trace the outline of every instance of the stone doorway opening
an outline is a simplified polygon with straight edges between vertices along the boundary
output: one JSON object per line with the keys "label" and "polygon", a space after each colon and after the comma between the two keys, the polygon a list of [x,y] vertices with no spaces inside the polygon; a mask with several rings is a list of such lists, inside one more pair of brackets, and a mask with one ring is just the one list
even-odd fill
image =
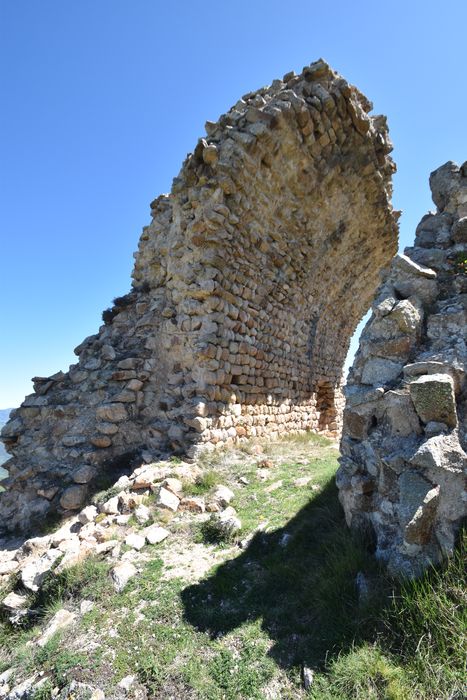
{"label": "stone doorway opening", "polygon": [[316,389],[316,412],[318,423],[317,427],[319,432],[325,434],[331,434],[335,436],[338,429],[338,411],[335,399],[335,389],[329,381],[322,380],[318,383]]}

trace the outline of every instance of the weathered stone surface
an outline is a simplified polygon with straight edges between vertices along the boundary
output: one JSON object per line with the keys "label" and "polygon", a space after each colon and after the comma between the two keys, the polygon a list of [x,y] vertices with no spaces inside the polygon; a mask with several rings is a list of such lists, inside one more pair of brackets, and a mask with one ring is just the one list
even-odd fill
{"label": "weathered stone surface", "polygon": [[158,507],[170,510],[174,512],[179,508],[180,498],[167,489],[163,487],[161,487],[157,496],[156,500],[156,504]]}
{"label": "weathered stone surface", "polygon": [[63,493],[60,500],[60,506],[65,510],[77,510],[82,506],[86,496],[87,490],[85,486],[79,486],[77,485],[68,487]]}
{"label": "weathered stone surface", "polygon": [[39,588],[43,580],[59,559],[63,556],[63,552],[58,549],[50,549],[40,557],[29,560],[27,562],[21,569],[21,580],[24,587],[31,591],[36,592]]}
{"label": "weathered stone surface", "polygon": [[453,378],[446,374],[434,374],[422,376],[411,382],[409,386],[411,396],[415,409],[423,422],[427,423],[431,421],[442,422],[452,428],[457,426],[457,417]]}
{"label": "weathered stone surface", "polygon": [[144,547],[146,542],[145,537],[136,533],[130,533],[125,539],[125,544],[136,550],[140,550]]}
{"label": "weathered stone surface", "polygon": [[94,506],[88,506],[82,510],[78,516],[78,521],[84,525],[94,521],[98,514],[97,508]]}
{"label": "weathered stone surface", "polygon": [[96,473],[94,468],[89,465],[83,465],[76,470],[73,474],[73,480],[78,484],[86,484],[92,480]]}
{"label": "weathered stone surface", "polygon": [[37,641],[37,646],[44,647],[54,634],[65,629],[73,624],[76,618],[76,614],[63,608],[56,612]]}
{"label": "weathered stone surface", "polygon": [[29,602],[27,595],[21,595],[12,591],[2,600],[1,605],[3,609],[7,614],[10,620],[9,621],[18,620],[26,614]]}
{"label": "weathered stone surface", "polygon": [[111,404],[99,407],[96,412],[97,418],[112,423],[117,423],[123,421],[125,421],[128,417],[126,409],[124,405],[120,403]]}
{"label": "weathered stone surface", "polygon": [[[209,128],[186,159],[169,195],[162,195],[151,203],[151,222],[143,230],[135,258],[132,289],[103,314],[103,326],[75,349],[79,360],[69,371],[36,381],[36,391],[12,415],[2,434],[13,457],[8,490],[0,496],[0,527],[28,527],[30,520],[56,508],[79,466],[87,463],[98,471],[118,466],[140,454],[157,455],[161,450],[193,453],[208,446],[231,445],[251,438],[314,430],[335,437],[340,433],[343,403],[342,370],[352,332],[371,302],[381,268],[388,264],[397,247],[397,217],[390,204],[393,165],[385,118],[369,116],[367,99],[321,60],[288,83],[280,80],[247,96]],[[59,492],[51,498],[37,499],[37,490],[49,488],[48,472],[58,475]],[[404,362],[412,340],[402,341]],[[141,474],[133,488],[145,488]]]}
{"label": "weathered stone surface", "polygon": [[146,539],[149,544],[153,545],[158,544],[165,540],[170,534],[170,532],[164,528],[160,526],[156,525],[152,525],[144,530],[144,534]]}
{"label": "weathered stone surface", "polygon": [[[353,527],[371,527],[375,532],[378,557],[387,563],[392,572],[412,576],[420,574],[426,566],[452,554],[458,530],[467,513],[467,405],[465,391],[465,371],[467,363],[467,290],[465,269],[458,263],[467,199],[466,169],[448,163],[430,176],[434,200],[440,210],[424,217],[419,225],[414,248],[407,250],[407,255],[398,255],[385,275],[373,308],[373,314],[364,331],[345,392],[348,400],[344,415],[344,429],[337,483],[347,523]],[[408,341],[406,356],[401,355],[400,366],[395,362],[393,342],[401,332]],[[378,399],[368,385],[378,383],[382,394]]]}
{"label": "weathered stone surface", "polygon": [[218,485],[213,495],[213,500],[219,504],[222,507],[226,508],[234,498],[234,492],[230,489],[224,485]]}
{"label": "weathered stone surface", "polygon": [[135,566],[131,562],[123,561],[116,564],[111,570],[110,574],[115,588],[117,592],[121,592],[125,587],[130,580],[132,578],[137,575],[138,572]]}
{"label": "weathered stone surface", "polygon": [[9,575],[16,572],[19,567],[19,563],[15,561],[12,560],[8,561],[0,561],[0,576]]}
{"label": "weathered stone surface", "polygon": [[378,357],[368,360],[363,368],[362,377],[362,383],[365,384],[380,386],[389,383],[398,377],[402,370],[403,365],[400,363]]}
{"label": "weathered stone surface", "polygon": [[180,509],[190,511],[196,513],[203,513],[206,507],[204,498],[192,496],[188,496],[181,499],[180,504]]}
{"label": "weathered stone surface", "polygon": [[439,501],[440,486],[436,486],[427,492],[422,502],[418,507],[410,521],[407,523],[404,534],[405,541],[412,544],[423,545],[427,544],[430,539],[432,527],[435,519],[437,506]]}

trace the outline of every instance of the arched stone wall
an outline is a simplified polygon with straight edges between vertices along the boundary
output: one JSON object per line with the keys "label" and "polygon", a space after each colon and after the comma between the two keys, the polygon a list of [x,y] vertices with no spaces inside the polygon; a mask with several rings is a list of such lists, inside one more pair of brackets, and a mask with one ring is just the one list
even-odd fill
{"label": "arched stone wall", "polygon": [[371,301],[380,269],[388,264],[397,247],[396,216],[390,204],[392,165],[385,117],[370,117],[371,103],[321,60],[296,75],[291,73],[267,87],[246,95],[216,123],[206,123],[207,134],[187,158],[170,192],[151,203],[152,222],[143,231],[135,258],[132,291],[104,314],[105,326],[75,349],[80,361],[66,372],[35,380],[35,392],[14,412],[2,435],[13,458],[6,466],[10,472],[6,493],[0,496],[0,518],[6,527],[23,526],[51,509],[68,510],[80,507],[94,476],[101,469],[138,452],[148,459],[162,449],[184,452],[253,437],[313,429],[339,435],[342,410],[342,368],[351,335]]}

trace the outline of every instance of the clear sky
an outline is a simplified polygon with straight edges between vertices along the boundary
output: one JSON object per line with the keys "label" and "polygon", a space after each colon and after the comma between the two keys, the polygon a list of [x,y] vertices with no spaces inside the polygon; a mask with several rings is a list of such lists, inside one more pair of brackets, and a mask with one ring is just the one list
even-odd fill
{"label": "clear sky", "polygon": [[401,248],[411,243],[417,221],[432,206],[427,185],[429,172],[448,160],[467,160],[467,2],[463,0],[346,1],[260,0],[159,2],[154,0],[0,0],[0,202],[1,270],[0,409],[18,405],[31,390],[30,377],[65,370],[76,359],[71,350],[99,327],[101,312],[114,297],[129,291],[132,260],[142,226],[149,222],[149,202],[160,193],[168,191],[186,153],[192,150],[208,119],[215,120],[245,93],[322,57],[373,100],[376,113],[387,114],[398,168],[393,204],[404,211],[401,223]]}

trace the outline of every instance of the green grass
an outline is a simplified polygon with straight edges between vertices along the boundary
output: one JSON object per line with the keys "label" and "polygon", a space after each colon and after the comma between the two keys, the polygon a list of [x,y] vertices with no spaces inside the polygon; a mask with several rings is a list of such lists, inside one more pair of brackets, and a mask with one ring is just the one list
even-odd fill
{"label": "green grass", "polygon": [[72,670],[81,672],[89,667],[91,663],[95,663],[96,659],[91,660],[87,654],[72,650],[67,649],[60,634],[55,634],[43,648],[39,648],[35,653],[30,665],[48,674],[48,679],[52,682],[60,687],[66,684],[69,673]]}
{"label": "green grass", "polygon": [[[466,619],[465,536],[461,541],[455,557],[444,570],[430,571],[421,580],[397,584],[379,567],[364,536],[353,535],[345,525],[334,482],[337,453],[326,439],[300,435],[265,447],[263,454],[257,455],[251,446],[206,457],[198,493],[209,493],[220,482],[235,491],[234,506],[242,522],[241,538],[251,537],[243,549],[226,543],[210,544],[208,551],[224,560],[200,581],[189,584],[181,578],[164,579],[164,552],[173,546],[173,536],[181,537],[188,553],[199,525],[173,527],[174,535],[154,550],[154,556],[119,595],[112,589],[106,563],[93,559],[48,580],[35,602],[40,617],[32,622],[44,623],[61,604],[74,610],[83,597],[95,601],[95,608],[82,617],[79,628],[53,639],[39,652],[26,643],[38,634],[38,628],[13,630],[4,621],[0,626],[0,670],[12,665],[21,673],[44,669],[48,683],[35,700],[43,700],[50,685],[63,686],[73,678],[103,689],[109,698],[117,695],[116,685],[125,675],[134,674],[153,699],[246,700],[311,698],[315,700],[459,700],[465,698]],[[360,602],[355,581],[359,571],[364,574],[371,590],[368,600]],[[314,670],[314,682],[307,694],[302,688],[301,672],[304,665]],[[95,641],[97,651],[84,651],[82,637]],[[266,455],[275,466],[258,470],[258,464]],[[312,477],[306,485],[296,479]]]}
{"label": "green grass", "polygon": [[183,488],[185,495],[205,495],[211,491],[220,483],[219,478],[219,473],[214,469],[208,469],[193,482],[183,482]]}

